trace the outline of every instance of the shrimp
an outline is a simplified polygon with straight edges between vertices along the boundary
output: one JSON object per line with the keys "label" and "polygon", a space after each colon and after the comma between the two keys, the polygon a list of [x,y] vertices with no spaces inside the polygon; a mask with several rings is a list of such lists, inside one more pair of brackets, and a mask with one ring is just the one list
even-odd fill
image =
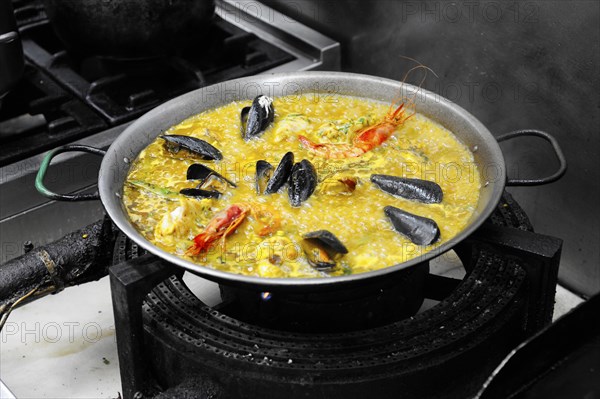
{"label": "shrimp", "polygon": [[234,204],[216,214],[206,227],[204,231],[196,236],[193,240],[192,246],[187,250],[186,255],[193,256],[199,255],[209,250],[214,243],[220,238],[224,241],[226,237],[233,233],[243,221],[251,212],[262,226],[258,232],[259,237],[271,235],[281,226],[281,219],[276,213],[265,208],[250,204]]}
{"label": "shrimp", "polygon": [[340,144],[328,143],[318,144],[311,141],[306,137],[302,135],[298,136],[299,140],[303,146],[318,155],[330,159],[336,159],[357,157],[362,155],[385,142],[394,132],[398,126],[402,124],[414,114],[406,116],[404,110],[404,102],[394,110],[391,109],[385,117],[384,121],[372,126],[369,126],[361,130],[353,140],[353,144]]}
{"label": "shrimp", "polygon": [[224,241],[227,236],[233,233],[242,222],[250,211],[250,207],[245,204],[233,204],[224,210],[216,214],[208,224],[203,232],[199,234],[193,239],[193,243],[188,249],[186,253],[189,256],[197,256],[209,250],[216,241],[220,238]]}
{"label": "shrimp", "polygon": [[[393,101],[390,105],[390,109],[383,121],[374,125],[363,128],[356,136],[351,144],[324,143],[320,144],[313,142],[303,135],[298,136],[300,143],[306,148],[317,155],[330,159],[341,159],[345,158],[358,157],[362,155],[385,142],[395,131],[396,129],[415,114],[414,108],[410,115],[405,115],[405,103],[401,102],[396,108],[397,102]],[[435,72],[428,67],[409,57],[403,57],[419,64],[408,71],[404,76],[402,82],[404,82],[410,73],[418,69],[424,69],[426,72],[418,87],[420,88],[425,79],[427,72],[431,72],[436,76]],[[416,91],[409,103],[414,104],[414,99],[417,93]]]}

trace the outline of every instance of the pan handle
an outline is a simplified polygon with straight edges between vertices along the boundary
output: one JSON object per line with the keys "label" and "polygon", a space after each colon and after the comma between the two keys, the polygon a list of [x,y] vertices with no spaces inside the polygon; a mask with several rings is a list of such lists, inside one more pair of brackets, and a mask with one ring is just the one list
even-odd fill
{"label": "pan handle", "polygon": [[67,152],[86,152],[92,154],[103,156],[106,154],[106,151],[94,147],[83,145],[67,145],[55,149],[48,152],[44,158],[41,164],[35,180],[35,186],[38,192],[49,199],[60,201],[70,201],[68,202],[78,201],[99,200],[100,198],[98,191],[92,194],[59,194],[50,190],[44,185],[43,181],[48,168],[53,158],[59,154]]}
{"label": "pan handle", "polygon": [[552,146],[560,165],[558,171],[549,176],[537,179],[507,179],[506,186],[535,186],[550,183],[558,180],[565,174],[567,167],[567,163],[563,152],[556,139],[548,133],[540,130],[530,129],[524,129],[510,132],[502,135],[495,139],[500,142],[517,137],[530,136],[536,136],[544,139],[549,142]]}

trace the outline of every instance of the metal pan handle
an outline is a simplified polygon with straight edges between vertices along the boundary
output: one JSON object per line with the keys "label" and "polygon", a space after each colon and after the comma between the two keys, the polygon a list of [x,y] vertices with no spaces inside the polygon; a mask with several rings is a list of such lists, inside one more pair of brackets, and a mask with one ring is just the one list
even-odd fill
{"label": "metal pan handle", "polygon": [[94,147],[83,145],[69,145],[60,147],[48,152],[44,158],[41,164],[35,180],[35,186],[38,192],[49,199],[60,201],[70,201],[68,202],[78,201],[99,200],[100,198],[98,191],[92,194],[58,194],[48,189],[43,182],[45,175],[51,162],[54,157],[62,153],[69,152],[86,152],[92,154],[103,156],[106,154],[106,151]]}
{"label": "metal pan handle", "polygon": [[549,142],[552,146],[560,165],[558,171],[551,175],[550,176],[537,179],[507,179],[506,186],[535,186],[550,183],[558,180],[565,174],[567,167],[567,163],[563,152],[556,139],[548,133],[540,130],[530,129],[524,129],[510,132],[502,135],[495,139],[499,142],[505,141],[516,137],[531,136],[536,136],[544,139]]}

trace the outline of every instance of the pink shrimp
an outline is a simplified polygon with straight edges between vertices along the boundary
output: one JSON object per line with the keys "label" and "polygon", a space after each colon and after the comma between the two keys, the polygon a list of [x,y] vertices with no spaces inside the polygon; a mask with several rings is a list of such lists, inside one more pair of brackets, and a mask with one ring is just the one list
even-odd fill
{"label": "pink shrimp", "polygon": [[389,113],[385,116],[384,121],[372,126],[369,126],[361,130],[353,140],[353,144],[342,144],[326,143],[320,144],[310,141],[307,137],[300,135],[298,137],[303,146],[318,155],[330,159],[335,159],[355,157],[360,156],[385,142],[394,132],[398,127],[413,115],[406,116],[404,112],[404,102],[393,111],[391,107]]}
{"label": "pink shrimp", "polygon": [[251,208],[244,204],[233,204],[226,209],[216,214],[208,224],[203,232],[199,234],[194,238],[193,243],[187,251],[187,255],[192,256],[199,255],[209,250],[214,243],[220,238],[225,239],[228,235],[232,234],[245,218]]}

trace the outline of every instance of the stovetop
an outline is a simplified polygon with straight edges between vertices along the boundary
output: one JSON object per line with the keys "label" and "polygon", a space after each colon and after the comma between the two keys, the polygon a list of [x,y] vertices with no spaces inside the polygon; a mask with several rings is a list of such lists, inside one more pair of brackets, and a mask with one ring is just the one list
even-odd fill
{"label": "stovetop", "polygon": [[[66,53],[50,27],[40,0],[13,0],[17,19],[22,34],[26,60],[25,74],[20,84],[3,99],[0,108],[0,199],[0,264],[21,254],[23,243],[30,240],[36,245],[53,241],[100,218],[103,210],[99,203],[71,206],[48,201],[35,191],[34,179],[45,151],[67,143],[75,143],[105,148],[138,116],[162,102],[187,91],[221,81],[245,75],[317,69],[336,70],[340,69],[340,47],[338,43],[280,13],[252,0],[217,0],[210,44],[203,41],[201,51],[189,49],[177,57],[156,59],[145,62],[118,62],[95,57],[83,58]],[[57,191],[74,192],[93,189],[96,183],[100,159],[83,153],[71,153],[54,160],[48,180]],[[33,222],[39,227],[34,230],[29,229]],[[261,13],[254,12],[259,5]]]}
{"label": "stovetop", "polygon": [[4,106],[0,111],[0,120],[9,124],[0,124],[1,137],[0,166],[19,160],[64,143],[134,119],[160,103],[189,91],[226,80],[257,74],[294,60],[295,56],[226,21],[216,15],[208,32],[177,56],[137,61],[122,61],[91,56],[70,55],[56,36],[38,0],[18,0],[15,5],[26,62],[25,78],[4,100]]}
{"label": "stovetop", "polygon": [[[187,273],[181,278],[172,278],[157,286],[147,298],[144,310],[148,331],[163,331],[153,338],[167,340],[180,336],[183,344],[211,352],[215,345],[232,352],[226,361],[243,363],[245,368],[253,364],[272,374],[279,386],[295,381],[284,378],[276,369],[299,370],[303,373],[320,373],[316,368],[320,362],[326,366],[326,373],[335,373],[334,363],[354,371],[371,368],[385,371],[388,367],[379,365],[366,343],[377,342],[381,359],[393,366],[408,354],[398,338],[419,326],[420,331],[414,338],[440,333],[439,344],[460,340],[450,328],[468,320],[488,326],[496,322],[492,314],[527,314],[525,297],[531,294],[532,285],[523,285],[522,262],[514,262],[486,249],[484,258],[477,257],[482,266],[465,276],[464,264],[453,253],[438,257],[431,264],[428,293],[426,300],[416,316],[380,327],[362,331],[327,334],[284,333],[276,328],[254,327],[231,318],[227,303],[223,302],[217,285]],[[1,335],[3,345],[1,362],[2,378],[19,397],[95,397],[116,398],[121,389],[109,280],[105,278],[97,282],[71,288],[57,295],[49,296],[14,311]],[[531,235],[525,215],[509,196],[505,196],[493,217],[494,223],[509,228],[508,236]],[[556,318],[581,302],[579,298],[558,286],[554,314]],[[115,256],[116,261],[137,256],[142,252],[131,241],[117,241]],[[449,319],[454,304],[473,311],[474,318]],[[356,342],[356,351],[344,352],[339,345],[341,338],[346,342]],[[47,377],[44,384],[32,386],[29,376],[43,374]],[[308,344],[307,340],[314,342],[324,339],[316,353]],[[520,326],[518,335],[523,333],[522,319],[511,317],[512,323]],[[211,330],[203,337],[198,328],[203,325],[212,325]],[[226,330],[227,339],[213,334],[220,329]],[[293,346],[278,349],[278,339]],[[351,361],[347,366],[337,358],[340,354]],[[488,334],[485,329],[480,332],[466,328],[469,334]],[[171,355],[163,351],[158,359],[167,360]],[[508,284],[506,292],[498,289],[498,285]],[[462,377],[471,375],[462,365]],[[164,397],[179,397],[176,390]],[[450,289],[444,289],[444,281],[452,283]],[[429,323],[429,319],[438,321],[434,329]],[[463,279],[463,287],[451,293]],[[185,308],[191,311],[187,316],[180,310]],[[172,379],[173,374],[165,374],[164,379]],[[153,360],[158,352],[149,351]],[[536,316],[529,314],[528,319],[533,322]],[[549,298],[544,303],[551,304],[553,299]],[[398,352],[390,346],[398,345]],[[252,342],[254,336],[260,343]]]}

